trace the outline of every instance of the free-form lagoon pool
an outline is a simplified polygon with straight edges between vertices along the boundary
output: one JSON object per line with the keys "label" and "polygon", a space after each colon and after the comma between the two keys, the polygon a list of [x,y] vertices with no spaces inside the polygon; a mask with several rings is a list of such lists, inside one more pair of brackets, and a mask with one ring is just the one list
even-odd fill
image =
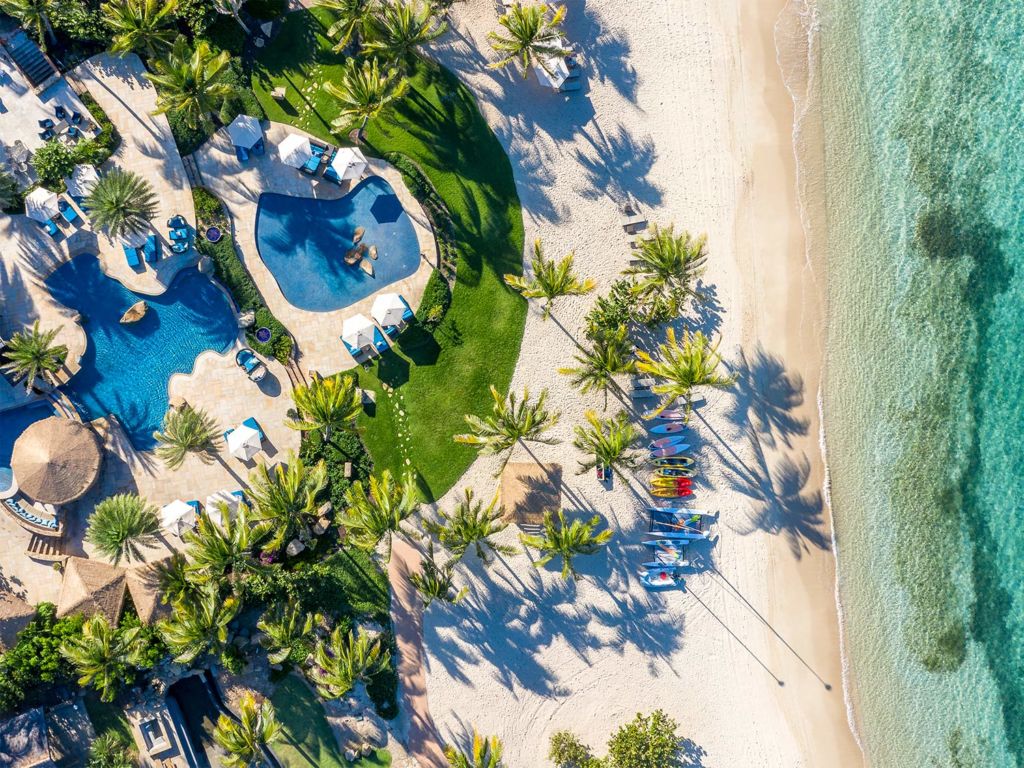
{"label": "free-form lagoon pool", "polygon": [[[35,401],[8,410],[0,411],[0,470],[9,467],[14,444],[18,437],[32,424],[54,414],[54,408],[47,401]],[[0,492],[4,484],[0,481]]]}
{"label": "free-form lagoon pool", "polygon": [[[81,315],[88,342],[79,370],[64,387],[89,419],[115,414],[136,449],[148,450],[156,446],[151,433],[159,429],[168,404],[168,381],[173,374],[192,372],[196,358],[204,351],[226,352],[238,336],[237,323],[228,299],[219,287],[192,267],[179,273],[165,292],[158,296],[145,296],[131,292],[115,280],[104,275],[95,256],[82,254],[59,267],[45,281],[53,298]],[[124,325],[119,320],[126,310],[142,298],[149,306],[142,320]]]}
{"label": "free-form lagoon pool", "polygon": [[[256,220],[256,242],[260,256],[275,278],[286,300],[294,306],[309,311],[331,311],[343,308],[416,271],[420,259],[418,241],[410,219],[387,181],[376,176],[365,179],[341,199],[323,200],[266,193],[260,196]],[[360,243],[376,247],[378,258],[371,261],[375,276],[368,275],[360,267],[346,264],[343,257],[353,246],[357,226],[366,230]]]}

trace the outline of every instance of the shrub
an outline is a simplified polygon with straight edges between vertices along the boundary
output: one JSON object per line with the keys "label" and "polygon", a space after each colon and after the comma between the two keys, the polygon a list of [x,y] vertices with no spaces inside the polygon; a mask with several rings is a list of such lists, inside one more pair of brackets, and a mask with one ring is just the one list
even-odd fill
{"label": "shrub", "polygon": [[577,736],[568,730],[554,732],[551,737],[548,758],[559,768],[600,768],[600,761],[593,756],[589,748],[581,742]]}
{"label": "shrub", "polygon": [[220,200],[206,189],[202,187],[195,187],[193,190],[193,196],[194,204],[198,220],[202,223],[208,225],[224,223],[224,211]]}
{"label": "shrub", "polygon": [[40,603],[33,621],[19,634],[16,644],[0,657],[0,708],[7,713],[15,710],[23,703],[36,703],[45,692],[53,686],[70,682],[75,676],[71,665],[61,654],[59,650],[65,639],[81,634],[83,619],[81,615],[57,619],[55,615],[56,609],[53,604]]}
{"label": "shrub", "polygon": [[246,662],[245,656],[239,647],[234,644],[229,644],[224,649],[220,656],[220,662],[227,671],[233,674],[238,675],[243,672]]}
{"label": "shrub", "polygon": [[[285,328],[270,311],[266,306],[260,306],[255,313],[255,322],[252,328],[247,331],[247,341],[254,350],[265,356],[273,358],[286,365],[290,358],[293,346],[293,340]],[[271,339],[266,343],[260,343],[255,336],[255,328],[266,327],[271,331]]]}
{"label": "shrub", "polygon": [[73,159],[76,164],[100,165],[109,158],[110,154],[108,149],[94,139],[83,139],[74,146],[71,152]]}
{"label": "shrub", "polygon": [[203,36],[207,29],[217,16],[212,0],[179,0],[176,15],[180,20],[184,22],[195,38]]}
{"label": "shrub", "polygon": [[621,327],[628,327],[637,321],[635,303],[631,291],[631,284],[628,280],[620,279],[613,283],[607,296],[599,296],[594,305],[585,317],[586,329],[585,334],[592,341],[597,340],[609,332],[616,331]]}
{"label": "shrub", "polygon": [[76,162],[71,150],[62,142],[56,139],[45,142],[33,155],[31,162],[43,186],[58,191],[63,189],[63,179],[72,173]]}
{"label": "shrub", "polygon": [[678,724],[659,709],[648,715],[638,713],[633,721],[620,727],[609,741],[607,763],[610,768],[668,768],[678,765],[681,751],[681,739],[677,734]]}
{"label": "shrub", "polygon": [[392,633],[388,631],[381,637],[381,642],[389,648],[391,662],[388,667],[376,673],[366,686],[366,691],[373,703],[378,714],[385,719],[391,719],[397,716],[398,712],[397,696],[398,682],[396,665],[398,656],[397,647]]}
{"label": "shrub", "polygon": [[132,665],[140,669],[149,669],[160,663],[170,653],[157,629],[153,626],[144,625],[137,615],[133,606],[129,604],[119,623],[119,631],[139,627],[139,632],[138,636],[140,641],[138,655]]}
{"label": "shrub", "polygon": [[171,131],[179,152],[183,156],[191,154],[197,150],[207,139],[207,134],[201,126],[190,126],[181,112],[177,111],[171,111],[166,114]]}
{"label": "shrub", "polygon": [[423,293],[417,315],[417,320],[425,327],[432,330],[440,324],[450,306],[452,295],[447,281],[439,270],[434,270],[429,277]]}
{"label": "shrub", "polygon": [[[300,452],[301,457],[309,464],[323,459],[328,469],[328,490],[331,503],[335,510],[343,509],[346,505],[344,494],[353,480],[366,480],[372,472],[373,464],[369,454],[358,434],[350,432],[337,431],[332,434],[330,442],[324,442],[320,432],[304,432]],[[352,463],[352,478],[345,478],[344,466],[347,461]]]}
{"label": "shrub", "polygon": [[24,196],[21,191],[18,182],[13,176],[0,168],[0,211],[7,213],[22,213],[24,205]]}
{"label": "shrub", "polygon": [[235,58],[230,61],[228,73],[223,77],[223,82],[232,86],[236,89],[236,95],[228,99],[225,105],[221,116],[227,123],[239,114],[247,114],[262,120],[266,117],[266,113],[252,89],[250,80],[246,75],[239,59]]}
{"label": "shrub", "polygon": [[205,39],[209,41],[212,47],[218,50],[226,50],[234,56],[242,56],[246,36],[244,31],[234,18],[228,15],[219,15],[207,28],[204,34]]}
{"label": "shrub", "polygon": [[448,275],[454,276],[458,257],[458,252],[454,235],[454,226],[447,206],[429,179],[416,163],[402,153],[392,152],[386,154],[385,158],[400,172],[407,186],[423,207],[431,222],[439,252],[441,269]]}
{"label": "shrub", "polygon": [[87,768],[134,768],[137,764],[135,747],[124,734],[113,731],[99,736],[90,747]]}
{"label": "shrub", "polygon": [[105,161],[117,150],[121,143],[121,138],[115,127],[106,114],[88,91],[79,94],[79,98],[93,118],[100,131],[92,140],[107,151],[107,156],[101,162]]}

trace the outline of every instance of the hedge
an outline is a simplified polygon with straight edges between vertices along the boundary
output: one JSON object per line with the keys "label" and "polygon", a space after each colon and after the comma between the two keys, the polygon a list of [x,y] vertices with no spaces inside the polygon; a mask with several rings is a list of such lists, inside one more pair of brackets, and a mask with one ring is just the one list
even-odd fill
{"label": "hedge", "polygon": [[96,124],[100,129],[100,133],[91,140],[107,151],[107,156],[97,163],[97,165],[109,158],[120,146],[122,139],[116,128],[103,110],[88,91],[84,91],[78,95],[81,101],[93,118]]}
{"label": "hedge", "polygon": [[434,329],[439,325],[450,307],[452,296],[449,284],[440,271],[435,269],[431,274],[426,284],[416,316],[418,321],[428,329]]}

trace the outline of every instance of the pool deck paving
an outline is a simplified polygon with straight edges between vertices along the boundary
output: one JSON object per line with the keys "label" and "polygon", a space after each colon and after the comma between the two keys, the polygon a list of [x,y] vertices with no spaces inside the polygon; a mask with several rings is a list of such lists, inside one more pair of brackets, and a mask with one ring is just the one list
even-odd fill
{"label": "pool deck paving", "polygon": [[233,222],[234,237],[244,263],[271,310],[297,340],[299,365],[306,372],[315,371],[327,375],[354,367],[356,363],[340,340],[343,319],[359,313],[369,316],[374,297],[383,290],[399,292],[413,308],[417,307],[427,280],[436,263],[437,248],[429,221],[418,202],[407,189],[398,171],[384,161],[368,157],[368,174],[381,176],[391,185],[413,224],[421,255],[420,264],[415,273],[407,278],[382,286],[379,291],[341,310],[319,312],[300,309],[286,300],[275,278],[259,256],[255,239],[256,219],[260,194],[265,192],[322,199],[337,199],[350,189],[317,176],[311,177],[281,162],[275,148],[289,133],[304,133],[293,127],[265,121],[264,129],[267,152],[261,157],[251,155],[247,163],[239,163],[225,128],[219,131],[193,155],[203,184],[223,201]]}

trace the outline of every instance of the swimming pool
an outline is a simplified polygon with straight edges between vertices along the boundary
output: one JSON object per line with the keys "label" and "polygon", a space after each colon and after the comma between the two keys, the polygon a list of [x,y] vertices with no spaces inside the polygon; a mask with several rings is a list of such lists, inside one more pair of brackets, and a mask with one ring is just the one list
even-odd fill
{"label": "swimming pool", "polygon": [[[368,177],[341,199],[323,200],[266,193],[260,196],[256,220],[256,242],[260,256],[275,278],[286,300],[295,307],[311,311],[330,311],[340,309],[370,295],[388,284],[412,275],[419,265],[419,244],[411,222],[389,183],[380,177]],[[377,247],[378,259],[371,260],[375,274],[371,277],[359,267],[345,264],[343,257],[353,246],[357,226],[366,230],[360,243]]]}
{"label": "swimming pool", "polygon": [[[97,257],[83,253],[61,266],[44,281],[52,296],[63,305],[80,313],[88,342],[79,370],[64,387],[89,419],[113,414],[117,417],[136,449],[149,450],[157,445],[151,434],[159,428],[168,404],[167,384],[172,374],[192,371],[197,356],[207,350],[226,352],[239,335],[234,314],[226,296],[215,284],[192,268],[181,271],[161,296],[140,296],[102,273]],[[142,320],[131,324],[120,324],[122,313],[142,298],[149,307]]]}
{"label": "swimming pool", "polygon": [[0,411],[0,469],[9,467],[14,444],[18,437],[32,424],[54,414],[54,409],[50,403],[42,401],[35,401],[18,407]]}

